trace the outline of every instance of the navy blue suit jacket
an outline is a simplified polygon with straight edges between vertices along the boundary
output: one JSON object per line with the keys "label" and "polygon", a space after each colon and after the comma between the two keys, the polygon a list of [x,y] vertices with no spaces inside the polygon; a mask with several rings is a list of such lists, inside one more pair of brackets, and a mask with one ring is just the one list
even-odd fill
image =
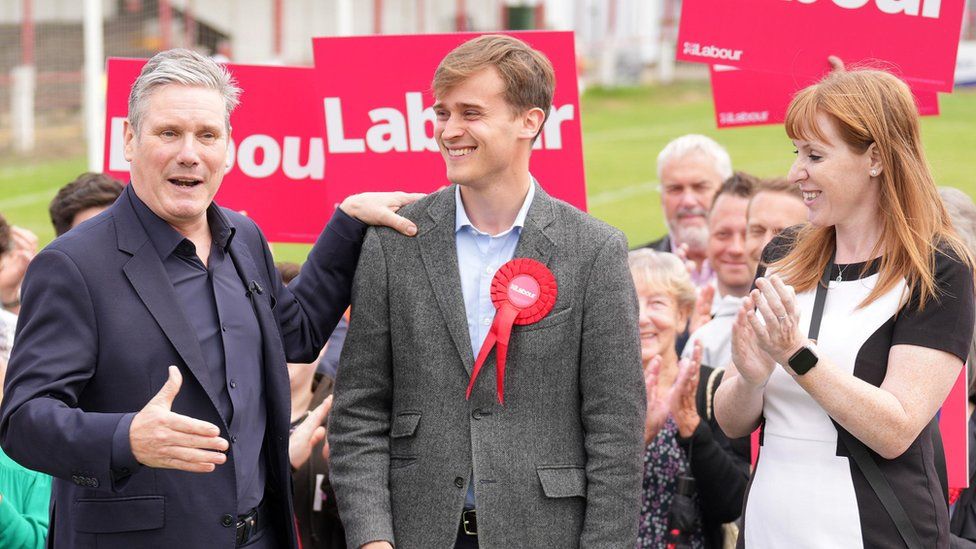
{"label": "navy blue suit jacket", "polygon": [[[140,410],[164,386],[170,364],[179,366],[184,381],[172,411],[218,425],[226,439],[228,430],[215,405],[216,389],[211,386],[198,341],[184,315],[160,259],[134,212],[128,189],[110,209],[54,241],[33,259],[23,285],[23,305],[8,371],[0,418],[0,443],[9,456],[25,466],[54,476],[49,546],[79,548],[234,547],[236,514],[236,494],[233,452],[213,473],[199,474],[143,467],[135,471],[112,471],[112,436],[123,414]],[[361,245],[362,231],[350,230],[354,223],[331,221],[317,241],[301,274],[287,289],[282,285],[263,235],[251,219],[224,209],[236,231],[230,253],[245,285],[255,280],[263,291],[251,293],[252,306],[262,333],[267,416],[266,447],[268,459],[266,500],[271,497],[281,546],[296,547],[288,454],[290,399],[286,362],[312,362],[349,302],[351,285]]]}

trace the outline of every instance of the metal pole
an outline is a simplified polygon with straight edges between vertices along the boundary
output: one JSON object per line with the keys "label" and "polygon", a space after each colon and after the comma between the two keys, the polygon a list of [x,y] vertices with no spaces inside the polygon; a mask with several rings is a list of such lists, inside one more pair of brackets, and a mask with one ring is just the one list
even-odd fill
{"label": "metal pole", "polygon": [[22,65],[29,66],[34,64],[34,47],[35,43],[34,36],[34,23],[32,15],[32,8],[33,0],[23,0],[22,4],[23,10],[23,18],[21,27],[21,39]]}
{"label": "metal pole", "polygon": [[283,43],[283,0],[274,0],[273,12],[273,30],[274,34],[273,39],[274,42],[273,47],[274,55],[277,61],[282,61]]}
{"label": "metal pole", "polygon": [[660,27],[660,43],[658,69],[658,78],[660,82],[665,84],[673,82],[675,75],[675,62],[676,34],[674,30],[676,25],[676,17],[677,7],[674,0],[664,0],[664,7]]}
{"label": "metal pole", "polygon": [[196,22],[193,13],[193,8],[194,0],[187,0],[184,9],[184,47],[191,48],[195,45],[196,39]]}
{"label": "metal pole", "polygon": [[600,65],[600,78],[601,84],[607,87],[613,87],[616,83],[616,66],[618,55],[618,0],[607,0],[607,26],[605,32],[605,39],[601,54]]}
{"label": "metal pole", "polygon": [[456,0],[456,31],[461,32],[467,31],[467,13],[465,0]]}
{"label": "metal pole", "polygon": [[158,5],[158,13],[160,32],[161,50],[167,50],[172,48],[172,8],[169,0],[159,0]]}
{"label": "metal pole", "polygon": [[373,34],[382,34],[382,20],[383,4],[382,0],[374,0],[373,5]]}
{"label": "metal pole", "polygon": [[337,36],[350,36],[354,34],[354,21],[352,0],[337,0],[336,4]]}
{"label": "metal pole", "polygon": [[103,73],[104,59],[102,5],[102,0],[84,0],[84,110],[88,165],[88,171],[101,172],[104,142],[104,106]]}

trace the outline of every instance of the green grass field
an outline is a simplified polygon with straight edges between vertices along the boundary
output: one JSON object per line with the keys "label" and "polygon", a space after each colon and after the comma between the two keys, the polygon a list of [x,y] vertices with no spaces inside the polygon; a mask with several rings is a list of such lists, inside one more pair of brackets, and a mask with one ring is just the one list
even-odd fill
{"label": "green grass field", "polygon": [[[685,84],[662,87],[588,91],[581,101],[586,174],[590,213],[625,231],[632,244],[645,242],[663,233],[664,228],[656,185],[655,161],[657,153],[670,139],[685,133],[702,133],[713,137],[728,148],[736,168],[762,176],[785,175],[793,158],[792,147],[780,126],[716,130],[708,85],[701,83]],[[961,90],[940,98],[942,116],[923,119],[923,138],[929,160],[938,184],[958,187],[976,197],[976,172],[970,164],[976,155],[976,90]],[[54,237],[47,213],[47,206],[57,189],[85,169],[84,158],[36,161],[30,164],[7,157],[0,171],[0,212],[12,223],[32,229],[45,244]],[[276,245],[275,250],[278,259],[302,262],[308,250],[306,245]]]}

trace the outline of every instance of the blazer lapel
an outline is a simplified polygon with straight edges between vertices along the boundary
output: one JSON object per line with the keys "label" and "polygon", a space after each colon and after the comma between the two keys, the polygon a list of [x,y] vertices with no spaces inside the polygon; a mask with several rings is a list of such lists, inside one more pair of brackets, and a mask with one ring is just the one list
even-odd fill
{"label": "blazer lapel", "polygon": [[[269,283],[261,284],[267,277],[261,277],[259,272],[246,245],[242,240],[240,232],[232,240],[230,244],[230,254],[240,278],[250,298],[264,338],[279,341],[266,331],[276,325],[271,308],[271,304],[274,298],[270,287],[266,287]],[[272,349],[280,352],[284,356],[283,348],[278,344],[278,349]],[[257,283],[256,291],[252,291],[251,285]],[[267,299],[258,298],[263,295],[267,295]]]}
{"label": "blazer lapel", "polygon": [[[277,324],[271,308],[275,298],[269,282],[262,283],[267,277],[262,277],[246,245],[242,240],[240,232],[232,240],[230,246],[230,254],[244,286],[248,293],[261,330],[263,341],[263,347],[266,353],[266,361],[273,360],[277,363],[284,363],[286,358],[277,329]],[[252,291],[251,283],[258,283],[258,291]]]}
{"label": "blazer lapel", "polygon": [[431,285],[453,341],[468,375],[472,372],[474,360],[467,323],[465,306],[461,292],[460,277],[457,259],[455,228],[455,207],[453,187],[440,193],[428,208],[428,214],[434,223],[430,228],[421,232],[416,236]]}
{"label": "blazer lapel", "polygon": [[533,182],[536,186],[535,195],[527,213],[524,225],[519,236],[519,241],[513,257],[534,259],[547,266],[555,248],[555,243],[550,226],[555,219],[554,204],[553,200],[542,188],[540,184]]}
{"label": "blazer lapel", "polygon": [[[288,409],[288,401],[278,397],[289,393],[288,373],[285,367],[286,357],[279,330],[272,308],[275,301],[272,282],[261,276],[261,272],[256,265],[239,229],[230,244],[230,254],[242,283],[247,291],[261,331],[264,369],[265,392],[267,396],[269,413],[268,417],[269,435],[274,431],[280,433],[287,429],[287,424],[290,413]],[[252,282],[257,283],[257,288],[252,286]]]}
{"label": "blazer lapel", "polygon": [[129,201],[120,199],[114,206],[120,250],[133,255],[123,268],[124,273],[140,298],[194,376],[206,392],[215,408],[217,408],[217,381],[212,379],[206,366],[198,340],[178,303],[175,291],[156,250],[150,242]]}

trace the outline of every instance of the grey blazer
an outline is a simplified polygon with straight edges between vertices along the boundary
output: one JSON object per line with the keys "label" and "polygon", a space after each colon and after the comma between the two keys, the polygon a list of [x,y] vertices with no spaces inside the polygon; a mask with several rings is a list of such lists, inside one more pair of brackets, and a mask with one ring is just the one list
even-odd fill
{"label": "grey blazer", "polygon": [[494,351],[490,354],[468,402],[464,396],[474,362],[461,292],[455,242],[455,202],[453,185],[400,211],[418,225],[418,236],[409,239],[383,227],[369,229],[354,282],[352,318],[339,369],[330,423],[331,477],[350,548],[375,540],[390,540],[399,549],[453,548],[472,468],[478,509],[479,546],[483,548],[634,548],[640,509],[645,395],[641,373],[636,296],[626,260],[627,244],[621,232],[548,195],[538,185],[514,256],[533,258],[548,266],[558,282],[558,297],[553,310],[538,323],[514,328],[508,353],[504,407],[496,401]]}

